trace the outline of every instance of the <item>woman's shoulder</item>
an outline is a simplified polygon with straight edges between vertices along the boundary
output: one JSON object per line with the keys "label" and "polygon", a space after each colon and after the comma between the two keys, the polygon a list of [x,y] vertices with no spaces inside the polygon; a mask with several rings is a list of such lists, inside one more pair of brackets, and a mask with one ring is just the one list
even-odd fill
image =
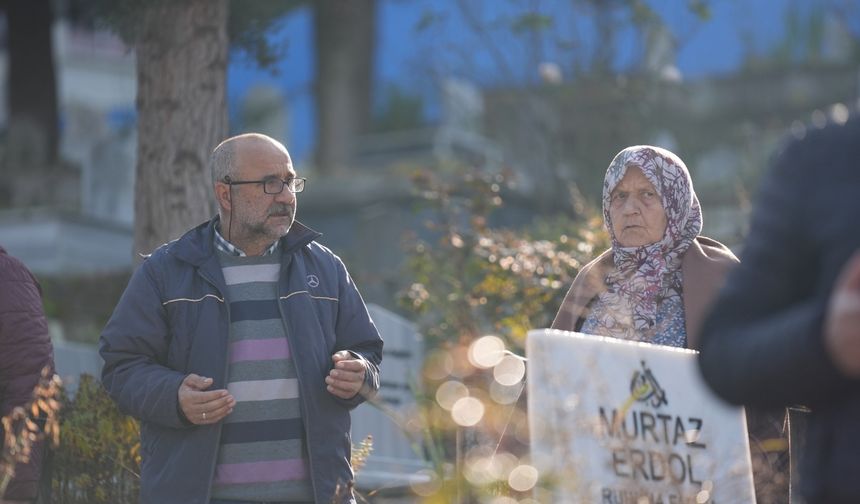
{"label": "woman's shoulder", "polygon": [[739,260],[727,246],[715,240],[699,235],[693,242],[685,254],[682,261],[682,269],[685,279],[685,283],[692,282],[691,284],[702,282],[708,283],[724,279],[731,269],[739,264]]}
{"label": "woman's shoulder", "polygon": [[738,264],[739,260],[735,254],[724,244],[714,239],[700,235],[696,237],[694,244],[691,248],[695,250],[696,254],[709,262],[731,266]]}
{"label": "woman's shoulder", "polygon": [[580,268],[561,304],[551,327],[557,329],[572,331],[577,329],[579,319],[585,311],[587,306],[592,299],[605,289],[603,280],[608,269],[612,267],[612,257],[611,249],[604,252],[597,257]]}
{"label": "woman's shoulder", "polygon": [[605,251],[592,260],[581,267],[576,276],[574,283],[578,280],[584,280],[590,278],[598,278],[602,279],[609,271],[613,266],[612,249],[610,248]]}

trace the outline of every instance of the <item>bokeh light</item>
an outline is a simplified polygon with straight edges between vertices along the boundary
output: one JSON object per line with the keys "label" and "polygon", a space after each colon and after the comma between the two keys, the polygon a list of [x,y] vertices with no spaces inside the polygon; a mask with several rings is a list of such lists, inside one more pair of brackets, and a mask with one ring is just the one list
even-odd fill
{"label": "bokeh light", "polygon": [[462,383],[456,380],[452,380],[444,383],[438,387],[435,395],[437,403],[444,409],[448,411],[451,411],[455,403],[462,398],[469,396],[468,388]]}
{"label": "bokeh light", "polygon": [[506,405],[516,402],[520,396],[523,387],[519,384],[512,386],[503,385],[494,380],[490,385],[489,390],[490,396],[492,400],[499,404]]}
{"label": "bokeh light", "polygon": [[510,355],[506,355],[494,368],[493,372],[495,380],[502,385],[511,386],[515,385],[521,382],[525,374],[525,364],[520,358]]}
{"label": "bokeh light", "polygon": [[477,339],[470,345],[468,356],[470,362],[476,367],[483,369],[491,368],[498,364],[504,356],[505,345],[502,339],[496,336],[488,335]]}
{"label": "bokeh light", "polygon": [[480,447],[470,451],[465,460],[464,469],[464,475],[468,481],[474,485],[481,486],[488,485],[497,481],[506,481],[510,473],[519,463],[517,457],[510,453],[506,452],[499,452],[494,454],[492,450],[488,447]]}
{"label": "bokeh light", "polygon": [[520,492],[530,491],[536,484],[538,480],[539,474],[538,470],[534,466],[523,464],[512,469],[508,477],[508,483],[511,488]]}
{"label": "bokeh light", "polygon": [[496,479],[493,474],[492,465],[492,460],[491,456],[473,455],[466,459],[463,469],[463,475],[472,485],[483,486],[490,484]]}
{"label": "bokeh light", "polygon": [[447,352],[440,350],[436,350],[429,353],[425,360],[424,374],[428,379],[435,380],[442,380],[449,376],[453,371],[454,367],[454,361],[451,355]]}
{"label": "bokeh light", "polygon": [[454,421],[461,426],[468,427],[476,425],[483,417],[485,409],[484,405],[479,399],[472,397],[462,397],[455,402],[451,410],[451,415]]}
{"label": "bokeh light", "polygon": [[474,373],[476,369],[469,360],[469,347],[465,345],[457,345],[447,350],[453,359],[453,369],[451,373],[454,377],[462,379],[469,377]]}
{"label": "bokeh light", "polygon": [[413,491],[418,495],[424,497],[428,497],[437,493],[441,485],[440,481],[437,475],[434,471],[428,469],[424,469],[417,472],[410,485]]}
{"label": "bokeh light", "polygon": [[507,480],[514,468],[518,466],[519,462],[518,458],[513,454],[506,452],[498,452],[493,458],[493,462],[492,469],[494,477],[499,480]]}

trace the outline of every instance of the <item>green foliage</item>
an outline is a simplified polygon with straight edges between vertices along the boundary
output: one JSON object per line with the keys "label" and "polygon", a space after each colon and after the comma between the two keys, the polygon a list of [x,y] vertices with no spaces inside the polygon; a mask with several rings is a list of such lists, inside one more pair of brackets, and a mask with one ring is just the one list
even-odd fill
{"label": "green foliage", "polygon": [[134,419],[121,413],[98,381],[88,375],[82,375],[74,399],[64,395],[61,419],[61,441],[54,454],[52,478],[52,502],[59,504],[109,504],[137,502],[139,490],[139,470],[140,462],[139,425]]}
{"label": "green foliage", "polygon": [[92,25],[98,28],[113,31],[127,44],[132,45],[140,34],[142,16],[146,9],[166,3],[172,0],[72,0],[75,21],[87,25]]}
{"label": "green foliage", "polygon": [[427,227],[432,239],[428,240],[412,237],[407,265],[410,285],[400,293],[400,304],[419,315],[419,324],[431,347],[442,342],[463,342],[488,333],[498,334],[519,347],[529,329],[549,326],[565,292],[580,267],[609,245],[600,219],[588,213],[577,220],[566,218],[540,218],[527,229],[517,230],[492,228],[489,223],[493,215],[502,205],[502,195],[510,185],[506,176],[501,174],[470,173],[448,182],[422,172],[414,180],[430,209]]}
{"label": "green foliage", "polygon": [[786,34],[783,40],[777,47],[774,55],[775,59],[785,62],[800,61],[814,61],[821,58],[823,46],[824,24],[823,10],[817,9],[808,14],[802,13],[796,5],[792,5],[786,10],[784,23],[786,30]]}
{"label": "green foliage", "polygon": [[[549,326],[565,293],[581,266],[608,247],[608,238],[596,213],[577,203],[581,215],[576,220],[566,216],[538,217],[526,229],[494,227],[493,221],[505,213],[510,217],[518,211],[503,201],[516,193],[514,181],[505,173],[490,173],[440,167],[435,172],[421,171],[412,179],[424,202],[420,210],[427,217],[425,234],[408,238],[407,286],[400,294],[401,305],[416,314],[430,351],[422,369],[423,393],[416,392],[416,409],[408,418],[391,415],[429,459],[428,481],[411,486],[422,503],[483,502],[502,496],[518,499],[528,497],[539,481],[524,481],[518,475],[533,471],[528,458],[528,428],[525,408],[523,359],[519,357],[527,330]],[[535,209],[519,209],[532,216]],[[496,370],[507,376],[496,379]]]}
{"label": "green foliage", "polygon": [[282,0],[254,1],[230,0],[229,10],[228,31],[232,48],[243,52],[253,57],[259,66],[273,71],[276,63],[285,57],[286,46],[274,46],[268,37],[278,27],[287,14],[296,9],[311,4],[310,0]]}
{"label": "green foliage", "polygon": [[634,26],[645,26],[647,25],[661,22],[660,16],[646,3],[640,0],[633,0],[630,5],[631,13],[630,18]]}
{"label": "green foliage", "polygon": [[[310,0],[277,0],[255,1],[229,0],[228,34],[232,49],[244,52],[252,57],[263,68],[272,69],[277,62],[282,59],[286,48],[274,46],[268,37],[278,27],[285,16],[295,9],[311,4]],[[170,2],[178,2],[187,0],[71,0],[72,8],[76,22],[110,30],[118,34],[126,44],[133,45],[141,33],[142,25],[140,21],[146,9]]]}
{"label": "green foliage", "polygon": [[710,6],[708,0],[688,0],[688,7],[692,13],[696,14],[700,19],[705,20],[709,20],[712,14]]}

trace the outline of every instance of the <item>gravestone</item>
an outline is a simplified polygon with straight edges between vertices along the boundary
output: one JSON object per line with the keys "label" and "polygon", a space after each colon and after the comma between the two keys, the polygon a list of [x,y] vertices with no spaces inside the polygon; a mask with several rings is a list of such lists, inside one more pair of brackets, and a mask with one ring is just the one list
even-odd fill
{"label": "gravestone", "polygon": [[694,351],[553,330],[530,331],[527,339],[528,375],[528,407],[533,462],[543,480],[541,500],[556,503],[654,504],[661,503],[755,503],[745,416],[742,408],[731,406],[714,396],[700,378]]}
{"label": "gravestone", "polygon": [[372,318],[385,342],[380,376],[381,389],[374,401],[380,406],[365,403],[352,413],[352,431],[353,445],[357,444],[369,434],[373,437],[373,450],[365,465],[355,477],[358,489],[365,491],[381,488],[406,487],[412,482],[424,478],[417,473],[429,466],[424,458],[414,450],[412,441],[405,433],[406,422],[413,416],[416,403],[413,388],[420,379],[419,375],[423,362],[423,343],[413,324],[393,313],[371,303],[368,308]]}

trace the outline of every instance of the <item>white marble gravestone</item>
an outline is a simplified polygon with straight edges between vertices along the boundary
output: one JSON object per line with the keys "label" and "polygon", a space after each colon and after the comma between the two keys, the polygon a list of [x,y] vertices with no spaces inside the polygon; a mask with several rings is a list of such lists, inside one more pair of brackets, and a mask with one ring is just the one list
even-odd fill
{"label": "white marble gravestone", "polygon": [[542,477],[540,485],[545,491],[536,493],[542,502],[566,503],[632,504],[755,503],[744,409],[727,405],[711,393],[700,377],[694,351],[553,330],[537,330],[529,332],[526,347],[528,362],[528,407],[533,463]]}

